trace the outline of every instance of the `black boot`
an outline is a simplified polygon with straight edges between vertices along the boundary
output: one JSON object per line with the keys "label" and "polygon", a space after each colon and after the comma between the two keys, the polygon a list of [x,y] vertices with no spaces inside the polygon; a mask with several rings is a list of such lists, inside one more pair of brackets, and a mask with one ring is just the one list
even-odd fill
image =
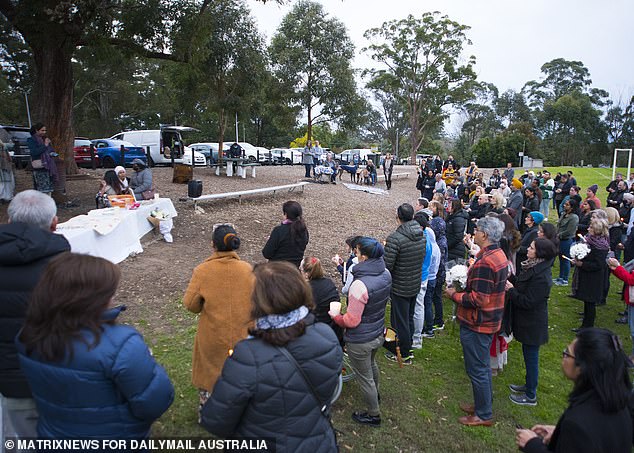
{"label": "black boot", "polygon": [[381,420],[380,416],[374,416],[370,415],[366,412],[352,412],[352,418],[355,422],[373,427],[379,427],[381,424]]}

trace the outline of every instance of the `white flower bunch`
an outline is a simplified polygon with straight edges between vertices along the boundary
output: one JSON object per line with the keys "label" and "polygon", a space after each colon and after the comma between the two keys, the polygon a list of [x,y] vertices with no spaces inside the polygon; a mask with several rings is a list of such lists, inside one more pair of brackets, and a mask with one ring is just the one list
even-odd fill
{"label": "white flower bunch", "polygon": [[446,279],[447,287],[453,287],[456,291],[461,292],[466,288],[468,268],[466,265],[461,264],[457,264],[447,270]]}
{"label": "white flower bunch", "polygon": [[579,242],[572,245],[570,249],[570,256],[572,259],[581,260],[585,258],[590,252],[590,248],[585,242]]}

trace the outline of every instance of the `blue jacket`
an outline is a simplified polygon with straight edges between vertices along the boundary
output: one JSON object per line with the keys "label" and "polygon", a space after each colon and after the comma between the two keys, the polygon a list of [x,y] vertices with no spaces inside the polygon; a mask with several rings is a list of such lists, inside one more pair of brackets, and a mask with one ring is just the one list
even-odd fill
{"label": "blue jacket", "polygon": [[[61,439],[70,438],[107,438],[136,439],[149,437],[150,425],[171,406],[174,395],[173,387],[164,369],[156,363],[140,334],[132,327],[114,324],[103,324],[103,331],[98,344],[90,350],[83,341],[73,340],[73,356],[64,360],[64,363],[52,363],[39,360],[35,355],[27,356],[24,345],[16,338],[16,344],[22,369],[28,380],[39,412],[38,433],[40,437]],[[105,318],[113,320],[126,307],[118,307],[107,312]],[[88,344],[92,343],[92,334],[83,331],[83,336]]]}

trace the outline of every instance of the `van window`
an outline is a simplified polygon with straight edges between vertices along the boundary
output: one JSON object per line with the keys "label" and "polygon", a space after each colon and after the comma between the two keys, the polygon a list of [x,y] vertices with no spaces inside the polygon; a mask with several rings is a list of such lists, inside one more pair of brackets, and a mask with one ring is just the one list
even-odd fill
{"label": "van window", "polygon": [[121,133],[119,134],[118,134],[112,137],[112,139],[119,140],[123,140],[123,135],[125,134]]}

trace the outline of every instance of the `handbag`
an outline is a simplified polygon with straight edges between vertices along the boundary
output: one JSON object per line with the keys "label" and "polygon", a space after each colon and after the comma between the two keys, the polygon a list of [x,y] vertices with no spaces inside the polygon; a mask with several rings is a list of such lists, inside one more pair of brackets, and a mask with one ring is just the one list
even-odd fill
{"label": "handbag", "polygon": [[145,191],[142,192],[142,196],[144,200],[149,200],[154,199],[155,191],[155,190],[153,187],[152,189]]}
{"label": "handbag", "polygon": [[40,169],[44,168],[43,164],[41,159],[35,159],[37,160],[32,160],[31,164],[33,169]]}

